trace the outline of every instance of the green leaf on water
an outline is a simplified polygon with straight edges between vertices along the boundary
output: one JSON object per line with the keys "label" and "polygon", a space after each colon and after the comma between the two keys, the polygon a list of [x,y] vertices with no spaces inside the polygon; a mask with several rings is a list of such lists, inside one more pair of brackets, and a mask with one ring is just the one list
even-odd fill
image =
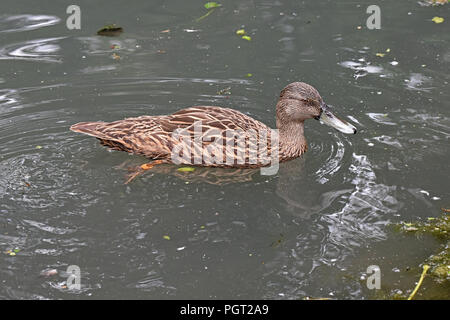
{"label": "green leaf on water", "polygon": [[181,167],[177,169],[177,171],[184,172],[191,172],[195,171],[195,168],[191,167]]}
{"label": "green leaf on water", "polygon": [[216,8],[221,6],[222,5],[215,2],[207,2],[204,6],[205,8],[209,10],[209,9]]}
{"label": "green leaf on water", "polygon": [[170,237],[168,235],[164,235],[163,238],[166,240],[170,240]]}
{"label": "green leaf on water", "polygon": [[38,145],[34,148],[38,149],[42,149],[43,147],[39,145]]}
{"label": "green leaf on water", "polygon": [[241,37],[243,38],[242,39],[249,41],[251,41],[252,40],[250,36],[245,35]]}
{"label": "green leaf on water", "polygon": [[214,12],[215,8],[213,8],[210,10],[204,15],[200,17],[195,20],[197,22],[199,22],[208,16],[212,13]]}
{"label": "green leaf on water", "polygon": [[240,29],[236,31],[236,34],[239,35],[245,35],[246,33],[247,32],[243,29]]}

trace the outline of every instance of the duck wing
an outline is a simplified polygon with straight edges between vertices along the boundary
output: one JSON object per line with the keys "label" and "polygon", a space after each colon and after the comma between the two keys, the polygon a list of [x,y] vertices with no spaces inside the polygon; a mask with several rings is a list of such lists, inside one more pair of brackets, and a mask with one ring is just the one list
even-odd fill
{"label": "duck wing", "polygon": [[[250,130],[270,130],[266,125],[236,110],[212,106],[198,106],[180,110],[172,115],[160,116],[143,116],[111,122],[82,122],[74,125],[70,128],[72,131],[90,135],[100,139],[102,144],[115,150],[119,150],[143,155],[149,158],[156,159],[163,159],[167,162],[171,162],[171,156],[173,147],[180,143],[184,143],[182,139],[173,134],[177,129],[183,129],[189,133],[194,133],[195,125],[201,124],[202,132],[205,133],[210,129],[214,129],[223,133],[227,130],[238,130],[244,133]],[[201,156],[202,151],[197,149]],[[247,158],[244,162],[248,162]]]}

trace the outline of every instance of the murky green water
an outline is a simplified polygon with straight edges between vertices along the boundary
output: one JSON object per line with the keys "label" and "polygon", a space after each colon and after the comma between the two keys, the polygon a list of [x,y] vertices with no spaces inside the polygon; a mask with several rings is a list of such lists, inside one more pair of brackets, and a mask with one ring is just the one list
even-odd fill
{"label": "murky green water", "polygon": [[[450,59],[449,6],[423,7],[413,1],[380,1],[382,30],[366,30],[367,2],[335,1],[222,1],[223,6],[198,22],[194,21],[206,13],[202,1],[98,1],[78,1],[82,14],[80,31],[66,29],[68,1],[3,2],[0,23],[0,298],[146,298],[157,299],[194,298],[301,299],[307,296],[366,300],[378,295],[366,287],[365,274],[368,265],[380,265],[383,292],[412,290],[421,270],[419,265],[439,247],[438,242],[426,236],[417,238],[394,233],[386,224],[440,215],[441,207],[450,207],[449,157],[450,117],[449,63]],[[95,120],[110,121],[132,116],[167,114],[189,105],[217,105],[234,108],[275,127],[275,105],[280,90],[292,81],[304,81],[315,86],[340,115],[356,124],[360,133],[348,137],[313,120],[306,123],[309,152],[302,158],[282,165],[276,176],[253,175],[248,179],[222,185],[208,183],[197,171],[184,177],[151,172],[124,186],[126,168],[144,163],[145,158],[107,150],[92,138],[68,131],[72,123]],[[81,290],[67,290],[64,272],[70,264],[81,268]],[[438,286],[426,280],[417,297],[448,297],[448,285]],[[107,23],[119,23],[125,30],[119,37],[101,37],[94,34]],[[234,31],[244,28],[253,40],[242,40]],[[58,269],[58,275],[40,275],[47,269]],[[435,15],[446,19],[441,25],[430,21]],[[231,95],[218,95],[217,91],[230,87]],[[5,253],[16,248],[16,256]]]}

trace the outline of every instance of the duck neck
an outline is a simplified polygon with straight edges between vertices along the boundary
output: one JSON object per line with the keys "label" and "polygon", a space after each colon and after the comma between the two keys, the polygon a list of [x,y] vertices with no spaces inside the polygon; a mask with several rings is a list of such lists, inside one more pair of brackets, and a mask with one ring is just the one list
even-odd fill
{"label": "duck neck", "polygon": [[280,161],[294,158],[298,157],[305,152],[307,148],[307,144],[306,139],[304,135],[304,121],[291,121],[284,123],[277,120],[277,128],[279,131],[279,139]]}

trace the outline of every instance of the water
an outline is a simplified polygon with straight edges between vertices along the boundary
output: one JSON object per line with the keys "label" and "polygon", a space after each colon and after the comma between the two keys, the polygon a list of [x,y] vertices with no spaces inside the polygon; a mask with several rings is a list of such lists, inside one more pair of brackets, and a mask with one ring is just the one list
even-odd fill
{"label": "water", "polygon": [[[143,299],[202,298],[299,299],[313,297],[372,299],[377,293],[366,288],[365,273],[369,265],[381,266],[383,292],[412,289],[420,271],[420,263],[437,250],[440,243],[426,236],[419,238],[394,233],[387,224],[439,216],[441,207],[449,207],[449,174],[450,100],[448,66],[450,61],[449,6],[423,7],[412,1],[381,1],[382,30],[368,30],[365,26],[367,2],[333,1],[222,1],[223,7],[198,22],[194,21],[206,13],[202,1],[136,1],[127,6],[120,1],[103,1],[101,6],[78,0],[82,13],[82,30],[66,29],[66,9],[70,2],[41,1],[38,8],[30,1],[5,1],[0,19],[0,236],[0,298],[70,299],[75,298],[136,298]],[[68,131],[72,123],[95,120],[110,121],[132,116],[167,114],[189,105],[217,105],[234,108],[275,127],[274,107],[280,90],[288,83],[301,80],[314,85],[341,117],[352,122],[360,129],[356,136],[346,136],[315,121],[307,121],[305,130],[310,149],[303,158],[282,165],[276,176],[246,175],[227,183],[204,177],[205,171],[177,175],[153,171],[124,186],[127,168],[145,163],[145,158],[106,150],[95,139]],[[81,290],[67,290],[64,272],[70,264],[81,267]],[[125,31],[118,37],[96,37],[95,32],[109,22],[121,25]],[[447,287],[438,287],[426,281],[417,296],[446,296]],[[242,40],[234,32],[244,27],[253,41]],[[441,16],[448,20],[438,25],[431,21],[432,16]],[[58,275],[42,276],[43,270],[58,269]],[[232,95],[220,95],[216,92],[230,86]],[[16,247],[19,251],[14,257],[4,253]]]}

